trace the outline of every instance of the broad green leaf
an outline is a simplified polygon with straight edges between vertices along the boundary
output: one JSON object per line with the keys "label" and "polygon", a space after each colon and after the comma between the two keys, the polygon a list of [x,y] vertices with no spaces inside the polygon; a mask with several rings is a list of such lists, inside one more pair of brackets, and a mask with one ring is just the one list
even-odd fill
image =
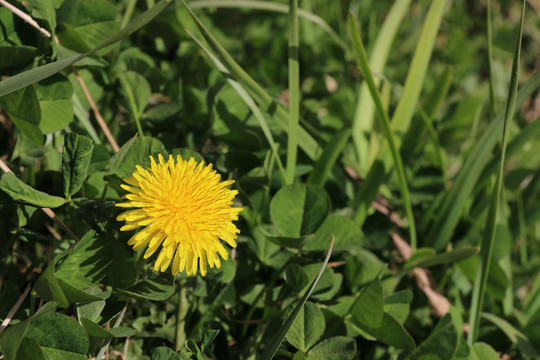
{"label": "broad green leaf", "polygon": [[115,6],[107,0],[65,0],[58,11],[58,20],[63,30],[58,33],[58,36],[62,45],[81,53],[85,52],[93,48],[105,40],[112,34],[117,33],[120,29],[120,24],[116,21],[117,13]]}
{"label": "broad green leaf", "polygon": [[303,246],[303,250],[308,251],[325,251],[325,239],[335,237],[335,250],[347,251],[356,248],[361,248],[363,244],[363,235],[359,226],[351,219],[341,216],[329,216],[317,230],[312,238]]}
{"label": "broad green leaf", "polygon": [[324,332],[325,326],[325,321],[324,316],[319,308],[314,304],[310,302],[306,302],[306,303],[299,313],[297,317],[286,336],[289,343],[299,350],[304,351],[304,352],[311,348],[320,338]]}
{"label": "broad green leaf", "polygon": [[115,202],[113,201],[94,200],[83,198],[78,198],[71,201],[74,206],[77,217],[83,220],[95,230],[100,232],[104,231],[109,221],[115,221],[114,214],[116,213]]}
{"label": "broad green leaf", "polygon": [[54,269],[59,258],[58,255],[46,268],[45,270],[36,282],[34,286],[33,291],[34,292],[43,299],[49,301],[53,300],[57,302],[60,307],[66,308],[70,305],[66,297],[55,276]]}
{"label": "broad green leaf", "polygon": [[120,288],[126,288],[134,284],[137,279],[137,273],[133,259],[133,252],[128,248],[127,244],[120,242],[112,236],[108,236],[109,248],[111,252],[111,261],[109,271],[109,277],[114,286]]}
{"label": "broad green leaf", "polygon": [[425,359],[426,356],[436,356],[437,359],[444,360],[452,360],[457,349],[458,343],[458,335],[451,318],[450,314],[446,314],[439,322],[430,334],[413,352],[407,359],[409,360],[418,359]]}
{"label": "broad green leaf", "polygon": [[156,347],[152,349],[151,360],[190,360],[191,356],[188,355],[183,353],[178,353],[169,348],[165,347],[161,346],[163,347]]}
{"label": "broad green leaf", "polygon": [[500,359],[496,351],[489,345],[485,343],[480,342],[473,344],[471,351],[472,355],[468,358],[471,360],[498,360]]}
{"label": "broad green leaf", "polygon": [[354,317],[357,322],[365,327],[372,328],[377,328],[382,325],[384,312],[383,311],[384,302],[383,297],[383,290],[382,285],[379,279],[375,279],[364,287],[350,308],[349,313]]}
{"label": "broad green leaf", "polygon": [[43,134],[53,133],[62,130],[70,123],[73,118],[73,110],[72,101],[73,89],[71,84],[67,78],[61,74],[56,74],[35,84],[35,87],[41,112],[39,127]]}
{"label": "broad green leaf", "polygon": [[260,357],[261,360],[271,360],[274,356],[295,320],[313,291],[322,275],[330,258],[332,251],[334,239],[332,239],[325,259],[317,275],[292,312],[287,318],[274,337],[266,347]]}
{"label": "broad green leaf", "polygon": [[302,184],[295,184],[284,187],[278,191],[272,200],[270,206],[270,213],[273,221],[276,226],[284,236],[293,237],[297,237],[310,234],[316,231],[327,216],[330,210],[330,200],[326,192],[319,188]]}
{"label": "broad green leaf", "polygon": [[402,324],[406,321],[410,311],[410,307],[413,296],[411,289],[407,289],[384,297],[384,311],[392,316]]}
{"label": "broad green leaf", "polygon": [[360,325],[362,324],[354,323],[357,325],[364,331],[378,340],[388,345],[397,347],[398,348],[406,350],[413,350],[416,346],[413,339],[399,322],[392,316],[385,312],[384,314],[382,325],[376,328],[371,328]]}
{"label": "broad green leaf", "polygon": [[31,321],[25,336],[35,340],[43,348],[49,348],[55,350],[62,350],[71,353],[74,357],[78,354],[86,355],[89,347],[89,341],[83,328],[73,319],[65,315],[54,313],[34,317]]}
{"label": "broad green leaf", "polygon": [[15,360],[16,358],[17,352],[24,338],[26,332],[30,323],[30,318],[17,324],[11,326],[6,329],[0,336],[0,350],[6,360]]}
{"label": "broad green leaf", "polygon": [[0,46],[0,69],[13,67],[28,62],[32,61],[38,53],[37,48],[31,46],[23,45],[16,45],[12,46]]}
{"label": "broad green leaf", "polygon": [[27,338],[23,338],[19,348],[16,355],[17,360],[18,359],[46,360],[45,354],[44,354],[37,341],[33,339]]}
{"label": "broad green leaf", "polygon": [[90,286],[80,289],[73,286],[69,283],[60,278],[56,278],[57,283],[61,287],[62,291],[69,303],[87,303],[99,301],[106,299],[110,296],[112,292],[110,289],[106,291],[98,293],[93,292],[90,290],[92,287]]}
{"label": "broad green leaf", "polygon": [[107,167],[110,173],[116,174],[121,179],[131,177],[132,173],[136,171],[136,165],[150,167],[150,156],[152,155],[157,162],[157,155],[162,153],[165,157],[167,153],[163,144],[158,140],[152,137],[144,136],[146,137],[135,137],[128,141],[121,147],[120,151],[115,154],[110,161]]}
{"label": "broad green leaf", "polygon": [[0,82],[0,97],[44,79],[66,68],[84,58],[95,53],[100,50],[130,35],[148,23],[164,9],[172,0],[161,0],[121,30],[110,36],[104,41],[91,50],[83,54],[77,55],[38,67],[13,76]]}
{"label": "broad green leaf", "polygon": [[56,21],[56,16],[55,5],[54,0],[25,0],[23,3],[25,7],[32,11],[32,17],[46,20],[49,24],[49,30],[52,30],[53,36],[57,24]]}
{"label": "broad green leaf", "polygon": [[80,321],[89,337],[90,336],[97,338],[107,338],[111,339],[117,337],[123,337],[132,336],[138,333],[133,329],[125,327],[118,327],[107,330],[93,321],[86,318],[81,318]]}
{"label": "broad green leaf", "polygon": [[87,233],[75,247],[73,251],[64,261],[56,273],[56,277],[64,281],[74,288],[81,290],[89,287],[103,279],[107,275],[108,269],[112,261],[113,254],[109,244],[103,235],[99,235],[92,230]]}
{"label": "broad green leaf", "polygon": [[[36,92],[34,87],[28,87],[0,97],[0,105],[4,110],[17,128],[22,134],[36,145],[41,146],[43,143],[43,136],[39,127],[41,116],[41,111]],[[2,84],[5,80],[0,83]]]}
{"label": "broad green leaf", "polygon": [[118,76],[121,84],[121,93],[124,99],[123,103],[124,107],[130,111],[134,117],[140,118],[149,102],[151,91],[150,85],[149,85],[147,80],[141,75],[133,71],[127,71]]}
{"label": "broad green leaf", "polygon": [[285,273],[285,280],[290,287],[295,291],[299,291],[304,288],[309,284],[309,277],[306,271],[298,265],[294,264],[287,267]]}
{"label": "broad green leaf", "polygon": [[62,154],[62,172],[64,180],[64,193],[67,199],[69,198],[79,191],[83,183],[87,176],[87,171],[92,157],[93,145],[92,140],[84,136],[73,133],[67,133],[64,138],[64,148]]}
{"label": "broad green leaf", "polygon": [[125,295],[138,299],[149,300],[162,301],[167,299],[174,294],[175,289],[170,280],[168,280],[162,277],[158,277],[154,279],[144,280],[133,285],[126,289],[118,289],[119,292]]}
{"label": "broad green leaf", "polygon": [[[86,318],[95,322],[99,317],[105,306],[105,300],[100,300],[98,301],[94,301],[87,304],[77,304],[77,318],[81,319],[82,318]],[[91,294],[96,296],[100,296],[103,292],[99,286],[95,285],[91,287],[84,290],[89,294]]]}
{"label": "broad green leaf", "polygon": [[337,336],[325,340],[313,347],[307,354],[306,359],[311,360],[349,360],[353,358],[356,353],[356,343],[354,339],[342,336]]}
{"label": "broad green leaf", "polygon": [[45,193],[38,191],[27,185],[20,180],[12,173],[5,173],[0,182],[0,189],[10,196],[12,199],[28,205],[44,208],[46,207],[51,208],[55,208],[62,205],[66,202],[63,198],[49,195]]}

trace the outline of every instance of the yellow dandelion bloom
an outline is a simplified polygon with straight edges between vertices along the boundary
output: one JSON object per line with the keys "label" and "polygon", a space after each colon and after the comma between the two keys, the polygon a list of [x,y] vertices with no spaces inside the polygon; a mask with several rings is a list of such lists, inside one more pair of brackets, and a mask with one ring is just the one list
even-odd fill
{"label": "yellow dandelion bloom", "polygon": [[176,162],[171,155],[166,163],[162,155],[158,155],[158,164],[151,155],[151,168],[145,168],[138,166],[130,178],[123,179],[127,184],[121,186],[129,193],[123,197],[129,201],[115,204],[119,207],[137,209],[126,211],[117,217],[117,221],[128,221],[120,230],[127,231],[142,227],[128,242],[136,250],[148,245],[144,258],[148,258],[162,245],[153,269],[164,271],[172,264],[172,274],[186,270],[188,275],[196,274],[199,265],[202,276],[206,275],[207,266],[220,268],[221,264],[218,253],[224,260],[228,260],[228,253],[223,245],[221,239],[232,247],[236,247],[235,239],[240,230],[231,222],[238,219],[238,213],[243,209],[231,207],[233,199],[238,192],[227,188],[234,180],[220,182],[220,177],[210,164],[206,167],[201,161],[198,165],[192,157],[188,162],[177,156]]}

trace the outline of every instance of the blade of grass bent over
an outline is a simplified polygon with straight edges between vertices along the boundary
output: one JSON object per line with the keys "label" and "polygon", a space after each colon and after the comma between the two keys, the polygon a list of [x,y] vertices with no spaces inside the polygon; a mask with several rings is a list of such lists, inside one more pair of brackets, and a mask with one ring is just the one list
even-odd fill
{"label": "blade of grass bent over", "polygon": [[[391,123],[392,129],[396,135],[396,147],[399,149],[401,145],[401,136],[405,133],[409,126],[418,101],[431,56],[435,43],[436,38],[442,19],[447,0],[441,0],[432,2],[424,23],[417,46],[415,50],[405,83],[402,94],[392,118]],[[381,162],[384,166],[381,177],[381,171],[373,171],[372,166],[366,178],[365,182],[372,184],[374,191],[363,191],[361,186],[357,197],[359,204],[356,215],[355,216],[355,221],[360,224],[364,222],[367,211],[377,193],[378,188],[389,172],[389,168],[391,161],[389,157],[387,143],[379,150],[378,158],[373,165],[377,166]]]}
{"label": "blade of grass bent over", "polygon": [[[269,113],[280,127],[285,131],[288,131],[288,113],[286,109],[275,102],[271,96],[252,78],[243,70],[197,17],[190,7],[182,0],[183,4],[212,48],[221,58],[222,62],[235,80],[242,84],[251,97],[259,104],[259,107]],[[299,127],[298,132],[298,144],[307,155],[312,159],[316,159],[320,154],[321,149],[319,145],[305,129]]]}
{"label": "blade of grass bent over", "polygon": [[404,204],[410,231],[411,247],[416,249],[416,231],[414,218],[409,193],[407,182],[402,161],[391,127],[389,117],[384,109],[380,95],[378,91],[372,75],[362,41],[356,25],[356,22],[352,14],[349,11],[348,20],[349,32],[353,43],[353,47],[365,81],[369,89],[374,102],[381,128],[386,139],[392,156],[392,160],[398,177],[402,199]]}
{"label": "blade of grass bent over", "polygon": [[261,360],[268,360],[272,359],[275,354],[280,346],[288,331],[294,322],[302,308],[306,302],[313,291],[327,265],[331,255],[334,243],[335,238],[333,238],[330,245],[325,259],[316,277],[310,286],[304,294],[297,305],[289,316],[285,321],[270,343],[266,348],[263,353],[258,359]]}
{"label": "blade of grass bent over", "polygon": [[91,55],[104,48],[118,41],[123,39],[138,30],[149,22],[163,10],[172,0],[161,0],[154,6],[145,12],[117,33],[111,36],[94,48],[85,53],[67,58],[31,69],[11,77],[0,82],[0,97],[35,83],[48,77],[74,64],[84,58]]}
{"label": "blade of grass bent over", "polygon": [[289,124],[287,154],[286,177],[286,183],[290,185],[294,182],[294,178],[296,166],[297,154],[297,140],[299,124],[300,93],[299,82],[299,52],[298,17],[297,13],[298,7],[298,0],[289,0],[289,42],[288,57],[289,97]]}
{"label": "blade of grass bent over", "polygon": [[[288,14],[290,9],[287,5],[268,1],[244,0],[202,0],[200,1],[190,1],[190,6],[192,9],[209,7],[228,8],[246,8],[258,10],[264,10]],[[310,12],[298,8],[298,17],[308,20],[314,23],[324,30],[347,54],[350,50],[348,46],[332,28],[320,17]]]}
{"label": "blade of grass bent over", "polygon": [[244,101],[248,106],[257,120],[269,144],[279,169],[282,183],[284,186],[286,183],[285,172],[280,158],[278,152],[278,147],[274,140],[273,136],[264,116],[253,100],[242,86],[242,85],[230,77],[230,74],[227,69],[212,52],[189,31],[186,28],[186,32],[205,53],[218,70],[222,72],[226,78],[228,82]]}
{"label": "blade of grass bent over", "polygon": [[482,240],[481,249],[473,291],[472,302],[469,320],[470,330],[467,341],[470,346],[475,343],[477,338],[480,318],[480,314],[482,310],[486,287],[490,268],[495,236],[496,221],[502,188],[506,146],[509,126],[512,119],[516,102],[518,75],[524,15],[526,1],[523,0],[521,17],[519,27],[516,38],[509,91],[503,126],[502,141],[499,170],[492,196],[483,239]]}

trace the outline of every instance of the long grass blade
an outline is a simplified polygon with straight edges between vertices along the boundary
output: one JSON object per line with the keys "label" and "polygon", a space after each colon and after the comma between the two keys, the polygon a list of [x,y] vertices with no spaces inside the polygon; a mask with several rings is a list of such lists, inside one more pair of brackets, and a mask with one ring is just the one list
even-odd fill
{"label": "long grass blade", "polygon": [[162,0],[137,18],[117,33],[111,36],[94,48],[85,53],[67,58],[31,69],[11,77],[0,82],[0,97],[35,83],[48,77],[66,68],[108,46],[127,37],[148,23],[164,9],[172,0]]}
{"label": "long grass blade", "polygon": [[[358,99],[353,120],[353,139],[355,144],[359,165],[361,170],[367,172],[371,164],[369,162],[369,154],[368,133],[372,130],[373,126],[374,103],[372,99],[368,94],[369,89],[366,84],[362,84],[358,94]],[[368,62],[372,65],[371,70],[377,73],[383,73],[391,47],[398,29],[403,19],[408,11],[411,0],[398,0],[394,4],[389,12],[383,25],[376,39]],[[379,87],[380,79],[375,77],[375,84]]]}
{"label": "long grass blade", "polygon": [[[406,132],[417,104],[429,63],[430,58],[435,44],[435,40],[442,20],[442,16],[448,0],[441,0],[432,2],[424,23],[422,30],[411,64],[403,90],[402,96],[392,117],[391,123],[393,132],[399,136],[396,136],[396,147],[400,148],[401,144],[400,136]],[[358,223],[363,223],[368,209],[376,195],[378,188],[382,183],[386,176],[380,176],[380,171],[372,171],[370,170],[365,181],[371,184],[373,191],[367,192],[360,189],[356,197],[359,204],[355,218]],[[388,142],[379,151],[378,158],[381,160],[375,160],[374,166],[381,161],[384,166],[384,174],[389,173],[391,162],[391,154],[389,154]],[[377,178],[369,178],[374,175]]]}
{"label": "long grass blade", "polygon": [[390,120],[385,110],[379,93],[373,78],[361,38],[357,28],[356,22],[352,14],[349,12],[348,19],[349,32],[352,39],[353,47],[365,81],[369,89],[374,102],[377,113],[377,117],[380,121],[380,125],[392,155],[393,165],[396,171],[399,182],[402,199],[409,224],[409,229],[412,248],[416,248],[416,229],[408,187],[403,165],[400,153],[397,147],[395,138],[391,129]]}
{"label": "long grass blade", "polygon": [[296,168],[299,119],[300,98],[299,75],[299,50],[298,9],[298,0],[289,0],[289,51],[288,57],[289,97],[289,126],[288,137],[287,156],[286,179],[288,185],[294,183],[294,177]]}
{"label": "long grass blade", "polygon": [[336,162],[338,157],[343,150],[351,135],[351,130],[349,127],[345,127],[334,134],[324,149],[320,157],[315,164],[314,168],[311,172],[308,178],[307,183],[314,186],[323,187],[327,180],[332,168]]}
{"label": "long grass blade", "polygon": [[289,316],[285,321],[275,336],[258,359],[261,360],[271,360],[279,348],[288,331],[294,322],[302,308],[306,302],[313,291],[327,265],[331,255],[335,239],[333,238],[330,245],[325,259],[316,277],[310,286],[304,294],[295,308]]}
{"label": "long grass blade", "polygon": [[487,36],[488,58],[489,82],[490,108],[490,114],[492,119],[494,119],[497,113],[497,106],[495,96],[495,88],[493,68],[493,42],[492,25],[491,4],[491,0],[487,0]]}
{"label": "long grass blade", "polygon": [[481,245],[481,249],[473,291],[473,295],[469,320],[470,329],[467,340],[471,346],[477,339],[480,317],[482,309],[489,272],[494,244],[496,221],[502,188],[506,146],[509,126],[513,116],[516,103],[519,64],[525,7],[526,2],[524,0],[522,6],[522,12],[518,31],[516,37],[509,91],[503,126],[502,141],[499,170],[492,196],[483,239]]}

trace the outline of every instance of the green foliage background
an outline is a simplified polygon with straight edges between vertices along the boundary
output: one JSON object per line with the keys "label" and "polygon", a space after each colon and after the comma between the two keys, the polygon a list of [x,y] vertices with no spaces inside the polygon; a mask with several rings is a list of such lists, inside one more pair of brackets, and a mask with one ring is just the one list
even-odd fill
{"label": "green foliage background", "polygon": [[[0,158],[8,168],[0,181],[0,318],[10,325],[0,327],[0,352],[5,359],[88,359],[110,354],[135,359],[270,359],[355,359],[497,359],[502,353],[515,360],[540,357],[539,201],[540,197],[540,72],[540,7],[532,0],[521,17],[521,1],[438,1],[300,0],[298,13],[288,11],[289,1],[212,0],[208,1],[8,0],[9,4],[35,20],[34,26],[0,3]],[[149,156],[162,153],[209,162],[240,191],[234,206],[244,207],[237,225],[241,232],[230,259],[205,277],[153,272],[153,263],[126,245],[131,234],[120,233],[115,204],[124,193],[119,184],[137,165],[148,166]],[[290,28],[299,30],[299,79],[288,69]],[[299,119],[289,117],[288,106],[299,105]],[[335,238],[328,266],[323,260]],[[51,220],[51,208],[63,225]],[[432,283],[426,285],[420,281],[426,274]],[[102,117],[110,136],[98,123]]]}

